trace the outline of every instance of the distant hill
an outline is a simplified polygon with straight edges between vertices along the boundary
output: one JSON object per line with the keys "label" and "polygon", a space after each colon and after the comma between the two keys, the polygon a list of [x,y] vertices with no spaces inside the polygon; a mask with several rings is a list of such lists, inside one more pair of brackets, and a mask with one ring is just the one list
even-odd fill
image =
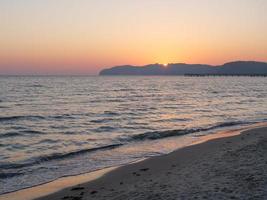
{"label": "distant hill", "polygon": [[159,64],[153,64],[142,66],[130,66],[132,65],[117,66],[107,69],[102,70],[98,75],[148,75],[146,76],[153,75],[256,75],[267,76],[267,63],[262,62],[248,61],[238,61],[236,62],[230,62],[223,65],[218,66],[214,66],[201,64],[194,64],[176,63],[170,64],[166,66]]}

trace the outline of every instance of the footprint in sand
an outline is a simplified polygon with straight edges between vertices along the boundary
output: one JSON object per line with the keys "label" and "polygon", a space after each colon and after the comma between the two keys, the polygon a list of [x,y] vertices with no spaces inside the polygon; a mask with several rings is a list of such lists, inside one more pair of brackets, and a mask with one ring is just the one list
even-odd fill
{"label": "footprint in sand", "polygon": [[76,188],[72,188],[71,191],[83,190],[85,188],[83,187],[74,187]]}
{"label": "footprint in sand", "polygon": [[135,172],[133,172],[133,175],[138,176],[139,176],[141,175]]}
{"label": "footprint in sand", "polygon": [[61,199],[65,200],[82,200],[82,197],[68,196],[66,196]]}
{"label": "footprint in sand", "polygon": [[144,172],[149,170],[149,168],[141,168],[143,169],[139,169],[139,171],[143,171]]}
{"label": "footprint in sand", "polygon": [[92,195],[98,193],[96,190],[94,190],[89,193]]}

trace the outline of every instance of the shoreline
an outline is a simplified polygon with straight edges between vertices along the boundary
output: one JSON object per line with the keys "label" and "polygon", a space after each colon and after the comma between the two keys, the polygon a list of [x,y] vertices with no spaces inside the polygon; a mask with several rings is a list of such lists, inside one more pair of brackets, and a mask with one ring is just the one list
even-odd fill
{"label": "shoreline", "polygon": [[[248,132],[263,127],[267,127],[267,123],[255,123],[257,124],[250,125],[246,127],[237,129],[220,131],[207,135],[199,137],[199,141],[192,143],[192,144],[165,155],[157,156],[144,159],[135,163],[131,163],[121,166],[111,167],[87,173],[74,176],[70,176],[61,178],[51,182],[29,188],[1,195],[0,200],[13,199],[13,200],[18,199],[22,200],[33,199],[62,199],[58,197],[63,195],[67,199],[74,199],[76,194],[77,199],[89,199],[93,195],[97,199],[98,190],[94,189],[88,194],[82,198],[85,194],[81,188],[89,188],[93,185],[99,185],[99,181],[103,186],[103,180],[108,180],[111,184],[110,177],[117,179],[123,179],[120,174],[128,174],[129,169],[136,171],[136,167],[141,167],[152,162],[156,162],[160,159],[164,159],[164,157],[169,157],[180,152],[197,147],[207,143],[217,141],[224,140],[228,138],[234,138],[239,136],[245,134],[244,132]],[[146,168],[142,168],[141,172],[151,171],[150,169]],[[120,182],[119,187],[125,187],[122,182]],[[135,172],[137,177],[141,175],[137,172]],[[78,191],[81,196],[77,196]],[[115,192],[113,191],[109,191],[110,193]],[[104,193],[108,191],[102,192]]]}

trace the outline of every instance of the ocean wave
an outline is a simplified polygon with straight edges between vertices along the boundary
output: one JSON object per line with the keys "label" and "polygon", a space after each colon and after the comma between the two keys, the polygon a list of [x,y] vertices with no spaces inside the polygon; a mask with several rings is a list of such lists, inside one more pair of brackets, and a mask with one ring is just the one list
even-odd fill
{"label": "ocean wave", "polygon": [[46,87],[43,85],[39,84],[36,84],[28,86],[31,87],[39,88]]}
{"label": "ocean wave", "polygon": [[113,144],[109,145],[103,146],[87,149],[84,149],[76,151],[70,152],[64,154],[58,153],[45,156],[43,156],[33,159],[36,161],[39,163],[39,162],[43,162],[52,160],[63,159],[69,157],[70,157],[81,154],[92,152],[96,151],[101,150],[113,149],[122,145],[123,144]]}
{"label": "ocean wave", "polygon": [[7,144],[0,143],[0,147],[4,147],[9,145]]}
{"label": "ocean wave", "polygon": [[121,88],[119,89],[115,89],[111,91],[114,92],[118,92],[125,91],[130,92],[131,91],[135,91],[135,89],[127,88]]}
{"label": "ocean wave", "polygon": [[0,122],[12,121],[23,120],[28,120],[28,119],[32,120],[45,119],[45,117],[39,116],[8,116],[6,117],[0,117]]}
{"label": "ocean wave", "polygon": [[22,173],[7,173],[9,172],[6,173],[2,172],[4,173],[0,173],[0,179],[5,179],[17,176],[22,175]]}
{"label": "ocean wave", "polygon": [[141,134],[135,135],[130,138],[130,140],[155,140],[164,138],[168,137],[179,136],[185,135],[191,133],[192,133],[197,130],[190,129],[186,130],[187,129],[183,130],[176,130],[158,131],[148,132]]}
{"label": "ocean wave", "polygon": [[171,118],[167,119],[159,119],[152,121],[157,123],[160,122],[181,122],[192,121],[192,119],[188,118]]}
{"label": "ocean wave", "polygon": [[0,164],[0,169],[17,169],[34,165],[39,164],[43,162],[54,160],[63,159],[78,155],[86,153],[88,153],[101,150],[108,150],[116,148],[122,145],[124,145],[120,143],[116,144],[114,144],[103,146],[93,148],[85,149],[80,150],[66,153],[59,153],[48,155],[37,157],[32,158],[29,160],[22,163],[4,163]]}
{"label": "ocean wave", "polygon": [[233,121],[231,122],[227,122],[217,123],[217,124],[213,126],[208,128],[208,130],[211,130],[221,128],[233,126],[242,125],[249,124],[253,124],[254,122],[238,121]]}
{"label": "ocean wave", "polygon": [[106,111],[105,110],[104,115],[111,116],[115,116],[119,115],[119,113],[111,111]]}
{"label": "ocean wave", "polygon": [[51,119],[55,120],[53,119],[73,119],[77,116],[74,114],[61,114],[63,115],[47,116],[41,116],[29,115],[13,116],[9,116],[3,117],[5,116],[0,117],[0,122],[4,122],[23,120],[38,120]]}
{"label": "ocean wave", "polygon": [[46,139],[42,140],[39,142],[35,144],[38,144],[47,143],[51,144],[58,143],[58,140],[49,139]]}
{"label": "ocean wave", "polygon": [[[86,117],[91,115],[91,113],[86,113],[88,114],[63,114],[59,115],[43,116],[28,115],[14,116],[1,116],[0,118],[0,122],[18,121],[19,120],[54,120],[71,119],[76,119],[78,117],[82,117],[86,116]],[[103,114],[108,115],[118,115],[118,113],[112,112],[106,112]]]}
{"label": "ocean wave", "polygon": [[0,138],[4,138],[15,137],[22,135],[21,134],[17,132],[7,132],[9,133],[0,134]]}
{"label": "ocean wave", "polygon": [[105,102],[112,103],[116,103],[125,102],[125,100],[121,99],[109,99],[105,100]]}
{"label": "ocean wave", "polygon": [[0,138],[6,138],[15,137],[24,136],[28,134],[31,135],[42,135],[47,133],[45,133],[40,131],[30,130],[22,130],[18,132],[12,132],[2,133],[0,134]]}
{"label": "ocean wave", "polygon": [[114,121],[116,119],[112,118],[103,118],[101,119],[96,119],[89,121],[92,123],[103,123],[111,121]]}
{"label": "ocean wave", "polygon": [[175,130],[158,131],[148,132],[132,136],[128,139],[131,141],[132,140],[138,140],[136,141],[145,140],[155,140],[170,137],[187,135],[188,134],[200,132],[204,131],[208,131],[221,128],[233,126],[246,124],[250,124],[250,122],[246,122],[236,121],[234,122],[227,122],[219,123],[213,126],[200,128],[185,129]]}
{"label": "ocean wave", "polygon": [[62,115],[49,116],[49,118],[54,119],[74,119],[76,115],[74,114],[60,114]]}
{"label": "ocean wave", "polygon": [[113,131],[117,129],[116,127],[108,126],[101,126],[95,129],[92,129],[96,132],[104,132]]}
{"label": "ocean wave", "polygon": [[[35,157],[31,158],[20,163],[0,163],[0,169],[18,169],[31,166],[40,164],[40,163],[49,161],[54,160],[65,159],[70,158],[77,155],[88,153],[101,150],[108,150],[116,148],[128,143],[141,141],[148,140],[156,140],[165,138],[170,137],[181,136],[185,135],[204,131],[208,131],[221,128],[253,123],[251,122],[233,121],[235,122],[227,122],[219,123],[209,127],[195,128],[190,129],[170,130],[162,131],[146,132],[141,134],[135,135],[129,137],[124,139],[118,140],[121,143],[112,144],[104,146],[96,147],[87,149],[83,149],[71,152],[63,153],[58,153],[47,155]],[[13,137],[17,136],[16,131],[15,134],[11,132],[9,137]],[[44,142],[55,142],[48,140]],[[7,177],[7,175],[3,175],[1,177]],[[13,176],[10,173],[8,176]]]}
{"label": "ocean wave", "polygon": [[33,134],[40,135],[47,134],[45,132],[33,130],[23,130],[20,132],[27,134]]}

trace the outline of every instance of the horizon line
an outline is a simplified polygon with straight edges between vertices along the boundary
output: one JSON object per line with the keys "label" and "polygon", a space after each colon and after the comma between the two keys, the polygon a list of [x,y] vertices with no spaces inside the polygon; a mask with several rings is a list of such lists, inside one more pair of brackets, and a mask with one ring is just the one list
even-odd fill
{"label": "horizon line", "polygon": [[221,64],[213,65],[215,64],[196,63],[177,62],[165,63],[153,63],[141,65],[123,64],[119,65],[115,65],[107,67],[107,66],[99,70],[100,71],[95,74],[92,74],[88,72],[82,71],[75,73],[62,72],[57,73],[49,72],[27,72],[15,73],[17,72],[11,73],[13,72],[1,73],[0,71],[0,76],[26,76],[24,77],[29,76],[27,77],[33,76],[38,77],[38,76],[42,77],[47,76],[80,76],[78,77],[87,76],[99,76],[99,74],[102,70],[109,69],[115,67],[129,66],[138,67],[143,67],[151,65],[163,65],[161,66],[168,65],[182,64],[189,65],[207,65],[211,67],[219,67],[229,63],[242,62],[247,62],[266,63],[267,65],[267,59],[266,61],[248,60],[231,60],[233,61],[224,62]]}

